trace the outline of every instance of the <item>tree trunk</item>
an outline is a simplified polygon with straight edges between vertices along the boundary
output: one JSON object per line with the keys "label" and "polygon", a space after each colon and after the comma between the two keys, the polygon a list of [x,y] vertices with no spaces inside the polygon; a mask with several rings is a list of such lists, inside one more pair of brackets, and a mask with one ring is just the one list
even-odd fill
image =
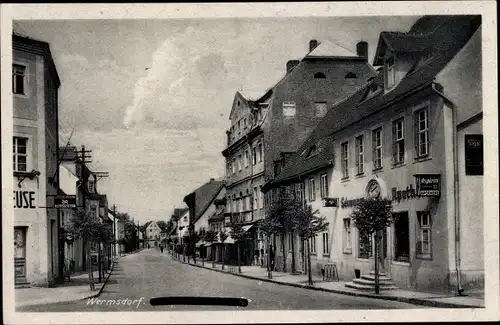
{"label": "tree trunk", "polygon": [[241,246],[240,248],[240,243],[237,243],[237,251],[238,267],[238,272],[241,273],[241,267],[240,256],[240,252]]}
{"label": "tree trunk", "polygon": [[296,272],[295,257],[294,234],[293,232],[291,233],[292,239],[291,243],[292,245],[291,249],[292,253],[292,261],[291,263],[292,273],[294,273]]}
{"label": "tree trunk", "polygon": [[201,246],[200,247],[200,254],[202,262],[202,267],[204,267],[204,256],[203,252],[204,254],[203,249],[205,247]]}
{"label": "tree trunk", "polygon": [[375,294],[379,294],[379,269],[378,265],[379,263],[378,259],[379,249],[379,235],[377,230],[375,233],[375,258],[374,256],[375,264]]}
{"label": "tree trunk", "polygon": [[268,261],[267,265],[268,271],[268,278],[271,279],[272,279],[272,267],[271,262],[272,264],[271,255],[271,243],[270,236],[268,236],[269,240],[268,247]]}
{"label": "tree trunk", "polygon": [[286,260],[287,256],[286,252],[285,237],[285,233],[282,233],[281,239],[281,243],[283,255],[283,272],[286,273],[287,271],[287,267]]}
{"label": "tree trunk", "polygon": [[313,285],[312,276],[311,258],[310,253],[310,242],[309,244],[310,238],[308,238],[307,243],[307,258],[308,268],[307,266],[308,272],[308,279],[309,285]]}
{"label": "tree trunk", "polygon": [[88,244],[87,245],[86,249],[87,253],[87,258],[89,281],[90,290],[95,292],[95,288],[93,276],[93,270],[91,256],[90,250],[90,246],[91,242],[90,241],[86,243]]}
{"label": "tree trunk", "polygon": [[222,259],[221,257],[222,263],[222,270],[224,270],[224,259],[225,255],[224,257],[225,250],[224,243],[222,245],[222,251],[221,255]]}

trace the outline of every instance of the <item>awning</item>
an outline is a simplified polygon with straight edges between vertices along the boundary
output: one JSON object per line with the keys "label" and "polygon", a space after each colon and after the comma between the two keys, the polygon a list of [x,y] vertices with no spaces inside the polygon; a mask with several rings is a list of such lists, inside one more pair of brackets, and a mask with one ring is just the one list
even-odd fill
{"label": "awning", "polygon": [[246,225],[242,226],[243,230],[246,232],[253,227],[254,224],[250,224],[252,225]]}

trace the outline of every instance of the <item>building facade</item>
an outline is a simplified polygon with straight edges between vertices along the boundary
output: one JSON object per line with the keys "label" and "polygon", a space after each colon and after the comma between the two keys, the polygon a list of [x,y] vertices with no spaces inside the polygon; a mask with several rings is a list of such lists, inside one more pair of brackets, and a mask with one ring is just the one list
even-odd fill
{"label": "building facade", "polygon": [[58,90],[60,86],[60,80],[50,51],[49,44],[14,34],[12,38],[13,50],[12,81],[13,105],[13,164],[14,182],[13,186],[14,204],[14,244],[15,282],[22,284],[28,283],[32,285],[51,285],[59,274],[59,235],[57,211],[53,207],[53,199],[58,193],[58,169],[57,165],[58,133]]}
{"label": "building facade", "polygon": [[[481,50],[480,17],[473,16],[449,17],[433,24],[425,17],[416,22],[408,33],[381,33],[374,64],[382,67],[376,77],[346,101],[334,107],[332,116],[326,118],[317,128],[317,134],[304,143],[294,159],[273,184],[269,184],[265,189],[286,186],[304,189],[305,202],[321,212],[330,224],[328,231],[310,240],[314,271],[319,273],[326,263],[334,263],[342,280],[355,279],[374,270],[374,238],[362,238],[351,220],[352,207],[367,197],[382,197],[392,199],[393,223],[382,232],[379,265],[398,287],[422,291],[443,291],[481,288],[484,280],[482,191],[482,155]],[[352,287],[363,287],[361,281],[353,281]],[[417,47],[413,41],[416,36],[421,40]],[[344,116],[342,120],[335,119],[333,114]]]}
{"label": "building facade", "polygon": [[149,247],[156,247],[160,245],[161,241],[160,242],[161,229],[157,223],[158,222],[151,221],[146,225],[145,230],[145,238],[146,242]]}
{"label": "building facade", "polygon": [[230,115],[231,126],[227,133],[228,142],[227,147],[222,153],[226,157],[227,199],[228,206],[225,212],[230,213],[229,221],[245,224],[251,233],[253,252],[249,263],[258,264],[264,247],[261,234],[251,225],[265,216],[265,200],[261,187],[274,177],[276,167],[281,166],[289,155],[307,138],[317,124],[326,114],[331,107],[363,85],[375,72],[367,62],[368,47],[366,42],[357,43],[357,55],[336,45],[326,42],[320,43],[311,39],[308,54],[301,60],[291,60],[286,63],[286,75],[264,95],[253,97],[240,92],[236,93]]}

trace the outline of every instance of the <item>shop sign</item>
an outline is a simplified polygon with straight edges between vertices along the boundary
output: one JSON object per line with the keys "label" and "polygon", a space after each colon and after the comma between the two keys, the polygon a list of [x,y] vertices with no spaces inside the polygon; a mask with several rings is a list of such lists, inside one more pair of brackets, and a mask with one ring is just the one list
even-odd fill
{"label": "shop sign", "polygon": [[344,208],[349,207],[353,207],[357,205],[366,199],[364,198],[348,199],[344,197],[344,198],[341,199],[341,207]]}
{"label": "shop sign", "polygon": [[76,196],[58,196],[54,198],[54,207],[57,208],[76,208]]}
{"label": "shop sign", "polygon": [[418,188],[417,194],[420,196],[432,197],[436,197],[440,196],[440,184],[441,186],[440,174],[417,174],[415,176],[417,180],[417,190]]}
{"label": "shop sign", "polygon": [[413,186],[411,183],[410,185],[405,188],[407,189],[400,190],[399,191],[397,187],[392,187],[392,200],[399,202],[402,200],[412,199],[417,197],[419,196],[417,191]]}
{"label": "shop sign", "polygon": [[337,198],[330,198],[327,197],[323,198],[323,206],[326,207],[338,207],[339,204],[338,203],[339,199]]}
{"label": "shop sign", "polygon": [[37,194],[33,191],[13,191],[14,195],[13,200],[14,198],[14,206],[12,207],[19,209],[34,209],[36,208],[35,201],[35,194]]}

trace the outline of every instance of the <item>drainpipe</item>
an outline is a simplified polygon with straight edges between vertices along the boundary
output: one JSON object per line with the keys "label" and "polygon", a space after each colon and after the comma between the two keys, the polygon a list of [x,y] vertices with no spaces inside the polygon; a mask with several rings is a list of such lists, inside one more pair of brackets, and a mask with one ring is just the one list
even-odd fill
{"label": "drainpipe", "polygon": [[458,144],[456,106],[453,102],[444,95],[441,91],[436,88],[436,83],[433,81],[432,86],[433,91],[449,104],[452,110],[453,142],[453,151],[454,173],[454,194],[455,216],[454,220],[455,222],[455,259],[457,278],[457,294],[462,297],[464,289],[461,284],[461,270],[460,235],[460,196],[458,164]]}

